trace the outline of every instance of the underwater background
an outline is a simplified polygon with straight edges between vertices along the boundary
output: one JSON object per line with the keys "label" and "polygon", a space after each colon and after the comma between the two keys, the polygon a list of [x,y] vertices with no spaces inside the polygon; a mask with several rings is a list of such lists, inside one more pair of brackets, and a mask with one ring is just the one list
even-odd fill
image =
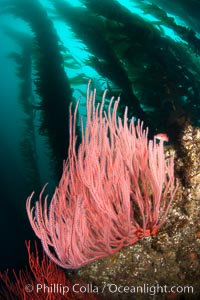
{"label": "underwater background", "polygon": [[[166,145],[166,153],[175,153],[175,173],[180,182],[179,190],[165,225],[157,237],[145,239],[112,257],[77,271],[78,275],[86,282],[93,282],[100,285],[107,280],[118,284],[122,281],[129,285],[143,283],[156,284],[194,285],[194,294],[181,293],[162,295],[145,295],[146,299],[197,299],[200,292],[200,168],[199,160],[200,146],[200,0],[155,0],[151,1],[131,0],[0,0],[0,177],[0,228],[1,232],[0,263],[0,272],[8,268],[20,270],[28,263],[25,240],[36,240],[28,220],[26,210],[26,198],[34,191],[37,196],[48,181],[47,193],[51,196],[61,177],[63,162],[67,157],[69,141],[69,106],[75,107],[78,98],[80,97],[77,126],[78,143],[81,139],[80,130],[80,116],[86,123],[86,91],[88,82],[91,78],[91,88],[97,88],[97,102],[101,101],[103,91],[107,89],[105,107],[107,109],[111,96],[120,97],[119,115],[123,116],[125,107],[128,106],[128,117],[142,120],[149,129],[149,137],[162,133],[169,137],[169,141]],[[103,296],[107,299],[141,299],[128,295]]]}

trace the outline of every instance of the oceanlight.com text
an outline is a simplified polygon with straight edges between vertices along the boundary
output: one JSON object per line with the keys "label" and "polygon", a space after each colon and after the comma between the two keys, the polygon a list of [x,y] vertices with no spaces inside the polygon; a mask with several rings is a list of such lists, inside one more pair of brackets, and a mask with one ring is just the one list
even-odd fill
{"label": "oceanlight.com text", "polygon": [[156,285],[145,284],[137,286],[118,285],[113,283],[104,284],[101,288],[91,283],[89,284],[81,284],[77,283],[71,286],[64,286],[58,283],[54,284],[46,285],[48,284],[41,284],[39,283],[34,286],[28,283],[25,287],[25,291],[29,293],[33,292],[34,290],[38,293],[51,294],[59,294],[64,295],[70,292],[77,293],[95,293],[102,294],[100,293],[121,294],[147,294],[151,295],[160,294],[168,294],[172,293],[177,294],[193,294],[194,290],[193,286],[181,286],[177,285],[171,286],[155,284]]}

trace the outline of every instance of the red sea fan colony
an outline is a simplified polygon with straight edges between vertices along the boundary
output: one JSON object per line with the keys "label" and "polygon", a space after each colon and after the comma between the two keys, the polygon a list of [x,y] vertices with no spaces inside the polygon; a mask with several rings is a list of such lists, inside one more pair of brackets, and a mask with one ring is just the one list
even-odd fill
{"label": "red sea fan colony", "polygon": [[[79,278],[77,276],[72,282],[72,279],[69,280],[66,276],[66,274],[43,253],[40,258],[36,242],[35,245],[35,250],[33,253],[31,250],[31,245],[29,240],[26,244],[28,255],[29,265],[26,269],[18,271],[18,273],[13,270],[13,272],[9,272],[8,270],[4,272],[0,272],[0,299],[3,300],[98,300],[102,299],[95,293],[91,291],[87,291],[90,287]],[[80,292],[82,288],[85,292]]]}
{"label": "red sea fan colony", "polygon": [[162,139],[157,145],[156,140],[147,140],[148,129],[144,130],[143,125],[139,120],[135,127],[133,117],[129,123],[126,109],[123,118],[117,117],[117,111],[119,99],[115,102],[111,99],[107,112],[104,108],[105,91],[100,105],[95,106],[95,91],[90,93],[88,85],[87,98],[87,120],[85,130],[82,122],[82,140],[76,152],[76,118],[78,103],[73,116],[70,108],[70,144],[68,154],[68,158],[64,164],[63,173],[59,184],[48,207],[47,202],[47,196],[43,197],[43,189],[38,200],[31,209],[31,202],[33,194],[27,199],[27,211],[30,222],[35,233],[41,241],[46,254],[59,266],[72,269],[78,268],[100,258],[111,255],[125,246],[133,244],[143,237],[156,234],[166,218],[171,203],[175,196],[177,188],[174,178],[174,157],[165,158]]}

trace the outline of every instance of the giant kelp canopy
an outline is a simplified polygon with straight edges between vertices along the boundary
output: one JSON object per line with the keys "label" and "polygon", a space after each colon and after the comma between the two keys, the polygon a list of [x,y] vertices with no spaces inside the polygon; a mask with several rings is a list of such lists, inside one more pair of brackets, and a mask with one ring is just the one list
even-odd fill
{"label": "giant kelp canopy", "polygon": [[61,173],[63,160],[67,157],[68,139],[68,127],[69,123],[68,118],[68,107],[72,99],[72,94],[69,82],[63,66],[63,59],[60,53],[59,38],[55,30],[52,22],[48,15],[46,10],[39,1],[12,0],[10,1],[6,1],[2,4],[3,12],[10,13],[17,17],[22,19],[28,23],[35,37],[35,43],[33,59],[35,66],[33,70],[34,74],[34,81],[36,92],[40,97],[40,100],[36,108],[40,111],[40,121],[39,130],[40,134],[47,136],[50,149],[51,149],[51,159],[53,160],[55,167],[55,173],[59,178]]}
{"label": "giant kelp canopy", "polygon": [[[60,0],[51,0],[54,4],[56,10],[66,23],[70,25],[71,29],[76,35],[80,39],[86,44],[91,54],[89,63],[105,78],[109,79],[109,85],[114,84],[120,90],[121,102],[121,107],[128,105],[130,115],[134,115],[144,120],[147,125],[151,124],[151,129],[161,131],[170,132],[170,128],[176,127],[178,129],[189,119],[194,123],[199,124],[199,115],[200,105],[199,101],[200,93],[199,83],[200,75],[199,64],[198,60],[199,56],[200,41],[193,30],[185,26],[176,24],[175,18],[168,16],[164,10],[151,2],[139,1],[132,1],[133,4],[143,12],[143,16],[139,15],[131,11],[117,1],[113,0],[108,1],[104,0],[80,0],[84,7],[73,7],[68,1]],[[166,26],[170,29],[179,37],[178,41],[171,38],[165,34]],[[144,17],[148,14],[155,18],[153,22]]]}
{"label": "giant kelp canopy", "polygon": [[[159,132],[165,132],[169,134],[171,141],[176,140],[187,122],[199,126],[200,100],[200,65],[199,61],[200,41],[198,30],[199,26],[195,11],[199,6],[199,1],[176,1],[173,6],[166,0],[141,1],[137,0],[128,1],[116,0],[83,0],[77,1],[61,0],[39,1],[12,0],[2,2],[2,13],[8,12],[28,22],[34,34],[35,39],[34,58],[34,84],[36,88],[36,92],[40,97],[40,102],[37,106],[41,113],[40,133],[48,137],[53,160],[57,161],[56,169],[61,171],[63,158],[67,157],[68,137],[68,107],[73,98],[73,91],[83,92],[82,85],[86,85],[89,78],[95,77],[93,83],[108,89],[107,98],[121,96],[119,114],[123,114],[125,105],[129,107],[129,116],[134,116],[143,120],[146,126],[150,127],[150,136]],[[84,45],[75,49],[71,46],[75,40]],[[58,21],[63,26],[60,36],[56,30]],[[90,70],[95,70],[96,75],[90,74]],[[189,8],[190,16],[185,16]],[[70,39],[68,33],[70,29],[71,34]],[[87,58],[82,54],[87,52]]]}
{"label": "giant kelp canopy", "polygon": [[20,142],[20,147],[23,158],[25,162],[25,168],[26,178],[27,184],[32,191],[36,187],[39,188],[41,184],[39,168],[37,158],[38,154],[36,142],[37,137],[36,134],[36,113],[35,108],[37,104],[36,103],[32,86],[32,45],[33,41],[32,37],[28,34],[14,30],[12,27],[4,27],[4,32],[13,39],[14,39],[20,48],[18,52],[14,51],[8,54],[8,57],[14,61],[16,65],[16,72],[17,76],[20,80],[18,101],[21,106],[23,114],[22,121],[22,134]]}

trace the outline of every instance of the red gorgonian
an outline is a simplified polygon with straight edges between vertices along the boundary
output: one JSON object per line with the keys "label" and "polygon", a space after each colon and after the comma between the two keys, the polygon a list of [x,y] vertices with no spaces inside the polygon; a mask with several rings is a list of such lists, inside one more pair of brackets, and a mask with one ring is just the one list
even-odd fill
{"label": "red gorgonian", "polygon": [[175,196],[177,188],[174,177],[174,157],[165,158],[162,139],[158,144],[155,140],[148,140],[148,129],[144,130],[142,122],[138,121],[135,127],[134,119],[128,120],[126,107],[123,119],[117,116],[117,110],[119,103],[119,98],[115,103],[112,97],[107,112],[104,108],[105,91],[103,95],[101,104],[95,105],[96,91],[91,92],[88,85],[87,98],[87,121],[84,129],[82,121],[82,140],[76,152],[76,119],[78,104],[73,115],[70,108],[70,144],[68,152],[68,157],[64,165],[62,177],[48,206],[47,197],[43,197],[43,189],[38,200],[31,209],[31,201],[34,193],[28,198],[26,207],[29,219],[33,229],[41,242],[46,253],[55,263],[64,268],[78,268],[97,259],[113,254],[124,246],[133,244],[143,237],[156,234],[166,218],[171,203]]}
{"label": "red gorgonian", "polygon": [[[0,299],[3,300],[98,300],[102,299],[98,295],[98,294],[91,291],[87,292],[87,284],[77,277],[73,279],[71,278],[69,279],[65,273],[52,261],[43,253],[40,256],[39,254],[36,242],[35,245],[35,250],[33,253],[31,250],[31,244],[29,240],[26,244],[28,255],[29,266],[24,269],[17,272],[14,269],[11,273],[8,270],[4,272],[0,272]],[[84,292],[80,292],[79,287],[83,288]]]}

